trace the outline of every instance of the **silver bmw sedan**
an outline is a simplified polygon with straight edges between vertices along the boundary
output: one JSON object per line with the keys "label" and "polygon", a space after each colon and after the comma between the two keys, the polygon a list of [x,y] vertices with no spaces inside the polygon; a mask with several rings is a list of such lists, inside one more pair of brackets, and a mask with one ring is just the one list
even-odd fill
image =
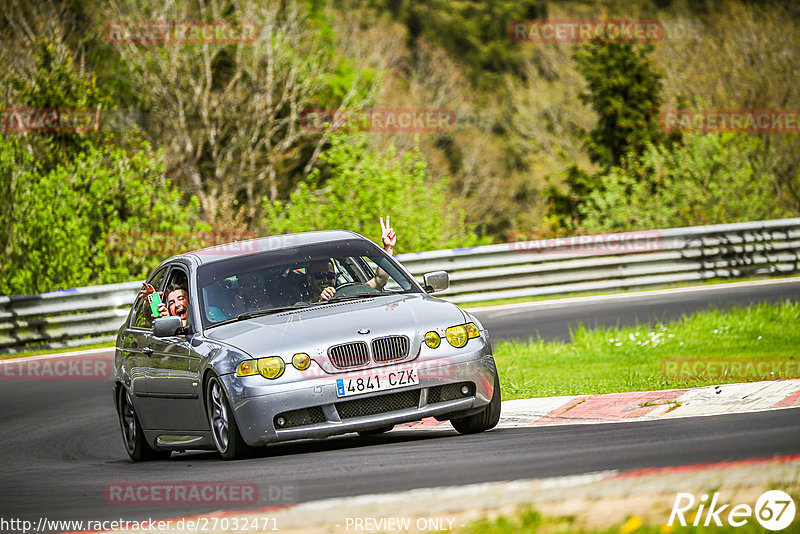
{"label": "silver bmw sedan", "polygon": [[477,319],[454,305],[429,295],[448,286],[448,274],[442,271],[425,274],[422,286],[396,261],[372,241],[348,231],[324,231],[268,237],[212,247],[175,256],[161,264],[148,279],[163,305],[160,310],[151,302],[154,295],[139,295],[117,337],[113,395],[127,452],[134,461],[168,457],[172,451],[196,449],[217,450],[224,459],[241,458],[270,443],[351,433],[372,434],[389,431],[396,425],[430,417],[449,421],[459,433],[477,433],[493,428],[499,420],[501,404],[500,385],[488,334]]}

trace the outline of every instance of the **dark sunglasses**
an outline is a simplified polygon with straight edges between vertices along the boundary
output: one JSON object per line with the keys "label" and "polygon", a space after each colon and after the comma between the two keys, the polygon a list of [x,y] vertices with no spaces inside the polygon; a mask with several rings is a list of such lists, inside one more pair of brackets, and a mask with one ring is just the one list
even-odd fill
{"label": "dark sunglasses", "polygon": [[319,273],[314,273],[314,278],[318,280],[323,280],[327,278],[329,280],[335,280],[336,276],[336,272],[323,272]]}

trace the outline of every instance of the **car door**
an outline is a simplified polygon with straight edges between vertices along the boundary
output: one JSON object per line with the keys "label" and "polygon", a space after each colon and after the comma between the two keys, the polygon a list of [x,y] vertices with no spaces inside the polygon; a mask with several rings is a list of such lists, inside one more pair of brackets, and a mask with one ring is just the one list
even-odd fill
{"label": "car door", "polygon": [[[137,297],[131,315],[131,319],[127,329],[122,339],[122,366],[125,385],[128,389],[141,425],[146,429],[155,428],[158,422],[149,401],[148,390],[148,380],[153,371],[152,362],[152,345],[153,319],[147,299],[142,297]],[[168,269],[164,267],[156,272],[148,281],[157,291],[161,290]]]}
{"label": "car door", "polygon": [[[209,429],[201,408],[202,402],[201,364],[199,355],[190,349],[191,334],[159,338],[151,335],[150,344],[152,351],[150,375],[147,380],[147,393],[151,408],[158,417],[159,425],[158,429],[176,432],[187,431],[200,431]],[[167,278],[166,288],[177,279],[189,281],[188,270],[182,264],[175,264],[171,268]],[[197,303],[189,301],[189,324],[198,317],[194,312]],[[167,295],[163,297],[166,304]]]}

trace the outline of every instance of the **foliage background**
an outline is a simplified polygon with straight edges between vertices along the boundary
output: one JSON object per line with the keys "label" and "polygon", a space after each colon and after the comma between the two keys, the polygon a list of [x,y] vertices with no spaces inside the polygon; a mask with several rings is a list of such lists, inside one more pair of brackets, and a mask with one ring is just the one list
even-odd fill
{"label": "foliage background", "polygon": [[[191,0],[166,4],[152,0],[8,0],[0,6],[0,62],[3,74],[0,108],[93,109],[103,113],[102,132],[0,132],[0,224],[5,250],[0,263],[0,293],[26,293],[139,278],[174,251],[248,236],[344,226],[379,241],[378,217],[389,214],[399,235],[398,252],[501,242],[521,233],[532,237],[718,223],[799,215],[800,206],[800,141],[797,134],[664,134],[657,115],[663,109],[800,109],[800,86],[794,82],[800,57],[800,8],[795,1],[705,0],[568,1],[390,0]],[[511,20],[532,19],[659,19],[666,37],[652,46],[510,42],[507,32]],[[304,110],[368,108],[450,108],[458,117],[452,131],[394,134],[303,129],[301,118]],[[254,43],[162,46],[109,42],[106,24],[122,20],[206,20],[251,21],[259,28]],[[151,244],[169,241],[162,251]]]}

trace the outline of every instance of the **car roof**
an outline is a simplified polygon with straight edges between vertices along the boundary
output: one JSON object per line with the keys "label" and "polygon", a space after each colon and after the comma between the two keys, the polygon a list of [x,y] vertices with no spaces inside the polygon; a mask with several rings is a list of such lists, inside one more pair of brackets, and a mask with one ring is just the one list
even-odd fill
{"label": "car roof", "polygon": [[170,261],[190,256],[200,265],[241,256],[246,256],[251,254],[308,245],[327,243],[333,241],[352,239],[358,239],[367,240],[362,236],[352,231],[340,230],[329,230],[288,234],[263,237],[213,246],[181,254],[169,259]]}

